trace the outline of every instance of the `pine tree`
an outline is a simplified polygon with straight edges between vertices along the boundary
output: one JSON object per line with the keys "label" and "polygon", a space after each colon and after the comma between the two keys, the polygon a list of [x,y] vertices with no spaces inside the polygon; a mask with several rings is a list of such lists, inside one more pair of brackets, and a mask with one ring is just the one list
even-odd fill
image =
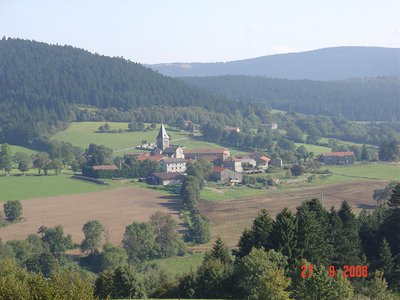
{"label": "pine tree", "polygon": [[251,231],[253,239],[253,246],[257,248],[263,247],[267,249],[271,247],[269,239],[270,233],[272,229],[273,220],[269,214],[264,208],[258,215],[253,222],[251,229]]}
{"label": "pine tree", "polygon": [[329,228],[330,242],[332,245],[334,249],[332,253],[332,256],[330,260],[331,264],[337,267],[342,267],[341,256],[340,249],[338,249],[342,243],[343,242],[342,237],[343,224],[341,219],[339,216],[337,211],[332,207],[331,210],[329,218],[330,222]]}
{"label": "pine tree", "polygon": [[397,183],[393,190],[391,195],[388,201],[388,206],[393,209],[400,208],[400,183]]}
{"label": "pine tree", "polygon": [[313,263],[326,263],[329,259],[331,257],[332,247],[329,242],[327,235],[328,226],[323,222],[320,221],[315,211],[310,211],[307,206],[302,205],[298,210],[296,215],[297,229],[298,227],[297,236],[297,246],[303,257]]}
{"label": "pine tree", "polygon": [[361,160],[364,161],[370,161],[371,159],[370,153],[369,152],[365,144],[362,146],[361,155]]}
{"label": "pine tree", "polygon": [[355,216],[353,213],[351,208],[347,202],[343,201],[339,210],[338,215],[342,222],[343,228],[341,232],[341,236],[342,242],[336,248],[337,253],[336,253],[339,257],[339,264],[343,266],[344,265],[350,265],[361,264],[363,259],[363,251],[361,245],[361,241],[359,235],[357,221]]}
{"label": "pine tree", "polygon": [[252,233],[249,229],[245,228],[239,240],[237,245],[238,249],[234,250],[234,255],[240,258],[241,258],[249,254],[253,247],[253,238]]}
{"label": "pine tree", "polygon": [[274,249],[280,252],[284,255],[288,257],[289,262],[292,262],[297,252],[296,245],[297,247],[296,230],[296,220],[293,214],[288,208],[284,208],[276,217],[275,221],[274,221],[270,239]]}
{"label": "pine tree", "polygon": [[377,268],[383,270],[384,272],[385,278],[389,278],[391,275],[394,265],[394,260],[388,243],[385,238],[384,238],[380,244],[379,251],[379,258],[377,266]]}
{"label": "pine tree", "polygon": [[213,247],[210,253],[210,256],[221,261],[222,262],[228,264],[232,262],[232,258],[229,250],[224,243],[221,237],[218,235],[213,245]]}

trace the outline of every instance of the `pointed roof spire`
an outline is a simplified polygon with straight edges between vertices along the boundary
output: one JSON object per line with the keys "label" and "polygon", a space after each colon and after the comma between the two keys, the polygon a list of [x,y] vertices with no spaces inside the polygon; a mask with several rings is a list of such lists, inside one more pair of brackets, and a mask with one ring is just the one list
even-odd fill
{"label": "pointed roof spire", "polygon": [[163,124],[162,122],[158,135],[157,134],[157,139],[161,138],[163,139],[167,139],[165,138],[169,139],[169,137]]}

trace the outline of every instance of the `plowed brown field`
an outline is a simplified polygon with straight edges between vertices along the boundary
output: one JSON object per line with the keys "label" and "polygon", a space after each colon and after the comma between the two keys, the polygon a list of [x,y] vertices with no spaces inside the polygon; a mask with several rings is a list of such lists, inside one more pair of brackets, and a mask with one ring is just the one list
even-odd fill
{"label": "plowed brown field", "polygon": [[338,208],[343,200],[347,200],[351,205],[355,213],[359,212],[364,208],[371,208],[375,206],[375,202],[372,197],[374,189],[382,188],[387,185],[387,181],[365,181],[367,182],[344,183],[340,183],[317,187],[309,188],[304,188],[300,190],[287,192],[277,192],[273,193],[269,196],[255,197],[237,200],[216,202],[202,202],[200,206],[201,211],[209,218],[211,225],[211,231],[213,239],[219,234],[227,244],[232,247],[236,245],[241,233],[245,227],[250,227],[252,221],[261,209],[265,208],[270,214],[274,216],[282,210],[282,208],[287,207],[293,211],[305,200],[323,197],[323,205],[328,208],[334,206]]}
{"label": "plowed brown field", "polygon": [[83,238],[82,227],[87,221],[97,219],[106,227],[108,227],[111,234],[110,238],[110,242],[117,243],[121,242],[124,232],[126,226],[134,221],[147,221],[150,215],[156,211],[162,211],[172,213],[179,223],[180,220],[178,215],[179,209],[179,203],[170,196],[165,196],[153,191],[141,188],[126,187],[106,191],[86,193],[83,194],[30,199],[21,201],[23,208],[23,215],[24,221],[6,227],[0,228],[0,238],[4,241],[12,239],[23,239],[28,235],[32,233],[36,233],[38,228],[43,225],[49,227],[61,224],[64,226],[65,232],[71,234],[75,242],[80,242]]}

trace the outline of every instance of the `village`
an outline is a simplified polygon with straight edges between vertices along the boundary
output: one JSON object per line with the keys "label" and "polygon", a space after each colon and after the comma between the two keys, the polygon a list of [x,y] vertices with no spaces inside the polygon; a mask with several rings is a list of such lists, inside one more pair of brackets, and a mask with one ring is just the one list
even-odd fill
{"label": "village", "polygon": [[[154,185],[177,185],[181,184],[183,179],[186,175],[187,162],[202,159],[212,165],[210,179],[220,184],[234,186],[242,183],[245,175],[266,173],[272,167],[274,170],[284,168],[284,161],[280,158],[272,158],[261,152],[253,152],[242,155],[231,155],[230,149],[226,148],[203,148],[187,149],[183,146],[179,145],[174,145],[170,143],[170,137],[164,125],[165,124],[161,124],[155,143],[148,143],[135,147],[138,149],[143,149],[147,150],[137,153],[125,153],[124,160],[143,161],[149,161],[157,163],[159,167],[159,172],[155,172],[146,178],[140,178],[140,180]],[[353,152],[347,151],[345,152],[333,152],[323,153],[318,157],[314,159],[324,165],[353,165],[355,158]],[[95,171],[110,171],[119,169],[116,165],[99,165],[91,167]],[[234,131],[241,130],[237,127],[226,127],[225,130]],[[277,123],[266,124],[273,129],[277,129]]]}

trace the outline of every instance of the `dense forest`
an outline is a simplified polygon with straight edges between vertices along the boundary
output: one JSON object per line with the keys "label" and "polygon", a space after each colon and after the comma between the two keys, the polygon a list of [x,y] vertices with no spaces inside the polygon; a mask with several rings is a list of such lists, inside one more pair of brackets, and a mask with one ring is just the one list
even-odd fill
{"label": "dense forest", "polygon": [[140,65],[121,58],[114,58],[103,56],[69,46],[60,46],[18,39],[7,39],[3,38],[0,43],[0,139],[15,143],[30,142],[34,139],[64,128],[69,120],[74,120],[74,116],[71,112],[71,104],[83,104],[102,108],[115,107],[123,110],[132,108],[156,106],[199,106],[212,111],[232,112],[239,105],[217,96],[211,96],[194,88],[190,87],[178,80],[164,76]]}
{"label": "dense forest", "polygon": [[400,94],[399,77],[389,77],[354,79],[339,81],[327,81],[295,80],[275,79],[262,77],[240,76],[220,76],[218,77],[191,77],[181,78],[184,82],[208,92],[243,102],[261,103],[271,108],[308,114],[336,116],[343,116],[349,120],[368,121],[399,121],[400,117],[398,113]]}

